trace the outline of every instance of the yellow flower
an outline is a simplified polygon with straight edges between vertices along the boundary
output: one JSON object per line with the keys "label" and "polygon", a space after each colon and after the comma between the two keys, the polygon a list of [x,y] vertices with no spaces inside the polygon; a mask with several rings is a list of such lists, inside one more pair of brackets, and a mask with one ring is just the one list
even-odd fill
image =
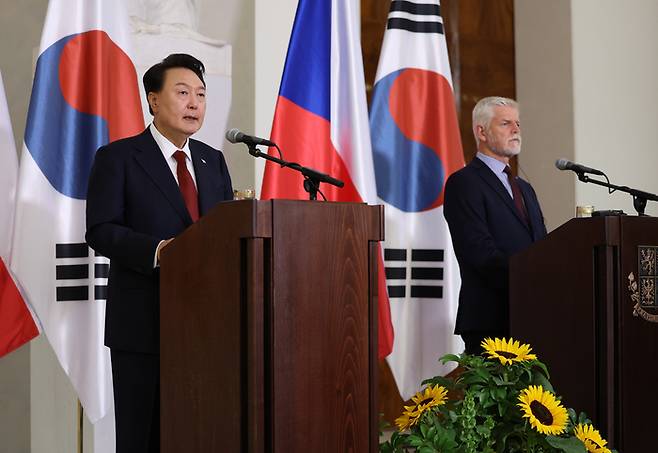
{"label": "yellow flower", "polygon": [[445,404],[447,397],[447,390],[442,386],[434,385],[436,386],[429,385],[426,389],[415,394],[412,398],[413,405],[405,406],[405,410],[401,416],[394,421],[398,427],[400,432],[409,429],[414,426],[428,409]]}
{"label": "yellow flower", "polygon": [[434,386],[430,385],[426,389],[415,394],[412,399],[414,406],[406,406],[407,409],[413,408],[413,411],[418,412],[424,412],[427,408],[443,405],[447,398],[447,391],[443,386],[435,385]]}
{"label": "yellow flower", "polygon": [[510,338],[509,340],[496,338],[493,341],[491,338],[487,338],[482,341],[481,345],[482,347],[491,359],[498,359],[504,365],[512,364],[514,362],[522,362],[536,359],[536,355],[530,353],[532,350],[528,344],[521,345],[519,341],[516,341]]}
{"label": "yellow flower", "polygon": [[606,446],[608,442],[601,437],[599,431],[595,429],[591,424],[584,425],[582,424],[578,424],[574,431],[577,438],[583,442],[588,452],[595,453],[612,453]]}
{"label": "yellow flower", "polygon": [[523,413],[523,417],[528,419],[532,427],[542,434],[553,435],[557,435],[563,433],[566,427],[568,416],[567,411],[555,397],[551,392],[546,391],[540,386],[531,386],[521,391],[518,398],[520,402],[518,405],[521,409]]}
{"label": "yellow flower", "polygon": [[417,420],[417,418],[412,419],[408,413],[405,411],[402,415],[395,420],[395,423],[398,428],[399,431],[402,432],[409,429],[414,425]]}

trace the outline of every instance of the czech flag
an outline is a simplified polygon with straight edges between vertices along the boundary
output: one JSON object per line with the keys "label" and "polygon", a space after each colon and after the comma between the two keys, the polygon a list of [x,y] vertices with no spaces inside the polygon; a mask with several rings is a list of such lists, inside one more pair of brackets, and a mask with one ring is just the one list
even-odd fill
{"label": "czech flag", "polygon": [[[360,6],[358,0],[300,0],[297,10],[290,41],[274,118],[271,137],[285,152],[285,158],[328,174],[346,182],[343,188],[322,184],[321,189],[329,201],[377,203],[376,189],[368,122],[367,106],[360,40]],[[297,173],[268,162],[265,169],[261,198],[306,199],[308,195],[303,188],[303,177]],[[380,255],[379,290],[379,358],[384,357],[390,353],[393,337],[382,259]]]}

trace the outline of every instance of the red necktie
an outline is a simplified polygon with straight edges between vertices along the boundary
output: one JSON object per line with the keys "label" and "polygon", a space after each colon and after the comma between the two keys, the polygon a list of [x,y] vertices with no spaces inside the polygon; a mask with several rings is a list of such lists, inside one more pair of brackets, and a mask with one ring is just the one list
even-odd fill
{"label": "red necktie", "polygon": [[516,179],[512,174],[510,166],[505,166],[504,172],[507,176],[512,190],[513,198],[517,210],[523,220],[528,224],[528,215],[525,206],[520,188]]}
{"label": "red necktie", "polygon": [[187,168],[186,161],[186,154],[182,151],[178,149],[173,155],[177,162],[177,174],[178,182],[185,204],[193,222],[197,221],[199,217],[198,194],[194,182],[190,173]]}

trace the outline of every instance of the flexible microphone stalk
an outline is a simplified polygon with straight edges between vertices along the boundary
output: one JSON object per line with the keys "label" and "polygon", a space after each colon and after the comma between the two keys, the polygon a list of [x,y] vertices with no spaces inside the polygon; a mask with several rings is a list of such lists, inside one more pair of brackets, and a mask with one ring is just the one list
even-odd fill
{"label": "flexible microphone stalk", "polygon": [[261,145],[270,147],[274,147],[277,145],[275,143],[269,140],[262,138],[248,135],[243,133],[237,128],[232,128],[226,132],[225,136],[227,140],[231,143],[243,143],[249,145]]}
{"label": "flexible microphone stalk", "polygon": [[555,165],[559,170],[569,170],[573,171],[577,173],[585,173],[603,176],[606,176],[602,171],[589,167],[575,163],[563,158],[556,160]]}

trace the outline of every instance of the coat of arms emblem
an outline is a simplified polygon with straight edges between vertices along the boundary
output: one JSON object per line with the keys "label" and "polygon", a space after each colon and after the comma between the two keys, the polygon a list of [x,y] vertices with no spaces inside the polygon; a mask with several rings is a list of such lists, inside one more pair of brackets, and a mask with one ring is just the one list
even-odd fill
{"label": "coat of arms emblem", "polygon": [[629,283],[628,288],[631,295],[631,299],[634,303],[633,314],[651,322],[658,322],[658,304],[656,287],[658,286],[658,247],[650,246],[638,246],[638,276],[636,281],[635,275],[631,272],[628,277]]}

